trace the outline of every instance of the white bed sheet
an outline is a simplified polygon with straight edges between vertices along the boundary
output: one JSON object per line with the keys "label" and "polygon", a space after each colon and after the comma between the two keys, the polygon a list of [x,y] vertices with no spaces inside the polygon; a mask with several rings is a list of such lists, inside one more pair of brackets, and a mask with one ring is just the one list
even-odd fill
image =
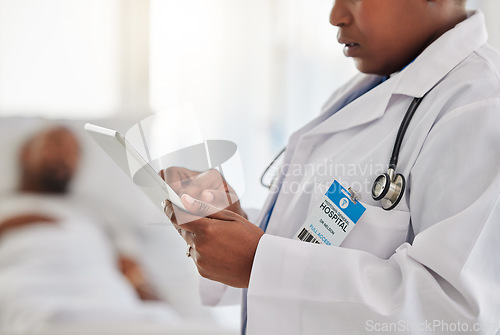
{"label": "white bed sheet", "polygon": [[48,325],[71,324],[117,324],[141,322],[175,324],[179,319],[176,313],[165,304],[146,304],[139,299],[134,290],[117,268],[115,249],[102,229],[95,221],[92,215],[88,215],[77,206],[72,198],[29,195],[19,195],[6,199],[2,199],[0,207],[0,221],[13,215],[24,213],[35,213],[53,217],[58,220],[56,224],[38,223],[8,231],[0,237],[0,320],[0,330],[24,331],[43,328]]}

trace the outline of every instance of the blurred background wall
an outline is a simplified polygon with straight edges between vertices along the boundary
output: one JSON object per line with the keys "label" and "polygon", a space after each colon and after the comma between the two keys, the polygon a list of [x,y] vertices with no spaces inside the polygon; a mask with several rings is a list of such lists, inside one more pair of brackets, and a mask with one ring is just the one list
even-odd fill
{"label": "blurred background wall", "polygon": [[[351,60],[344,58],[341,47],[336,40],[336,29],[328,23],[331,0],[12,0],[0,0],[0,116],[39,116],[58,119],[97,120],[110,118],[125,120],[131,124],[157,112],[188,103],[193,104],[205,138],[229,139],[237,143],[242,157],[247,185],[243,200],[246,205],[257,207],[263,202],[267,191],[258,184],[260,173],[285,143],[290,133],[319,113],[322,104],[334,90],[356,72]],[[469,8],[481,8],[486,15],[490,34],[490,43],[500,49],[500,2],[496,0],[469,0]]]}

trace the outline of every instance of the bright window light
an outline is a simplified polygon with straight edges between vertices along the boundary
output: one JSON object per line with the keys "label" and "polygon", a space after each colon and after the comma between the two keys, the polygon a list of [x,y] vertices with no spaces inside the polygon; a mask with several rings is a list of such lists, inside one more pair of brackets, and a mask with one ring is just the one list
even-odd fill
{"label": "bright window light", "polygon": [[119,29],[119,0],[0,0],[0,116],[16,115],[31,116],[35,115],[56,118],[79,118],[104,117],[115,113],[119,104]]}

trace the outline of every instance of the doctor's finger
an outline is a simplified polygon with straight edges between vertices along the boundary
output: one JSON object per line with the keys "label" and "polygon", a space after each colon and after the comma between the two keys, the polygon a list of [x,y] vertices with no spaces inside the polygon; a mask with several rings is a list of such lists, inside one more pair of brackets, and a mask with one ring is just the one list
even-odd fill
{"label": "doctor's finger", "polygon": [[210,217],[216,213],[223,211],[225,209],[208,203],[201,200],[196,199],[192,197],[188,194],[184,194],[180,197],[182,202],[187,211],[199,217]]}
{"label": "doctor's finger", "polygon": [[188,182],[184,183],[182,188],[179,194],[185,193],[197,199],[201,199],[201,196],[204,190],[224,191],[226,189],[223,185],[227,184],[226,183],[222,175],[215,169],[211,169],[206,171],[202,172],[195,176]]}
{"label": "doctor's finger", "polygon": [[[215,220],[226,221],[232,221],[236,215],[230,211],[211,206],[201,201],[194,199],[194,203],[191,207],[184,203],[184,205],[189,212],[185,211],[170,203],[167,212],[171,215],[171,222],[177,227],[194,235],[204,235],[207,230],[207,225],[209,225],[211,221]],[[183,195],[189,197],[188,195]]]}
{"label": "doctor's finger", "polygon": [[220,192],[224,197],[224,201],[229,200],[229,204],[236,202],[238,198],[234,190],[227,182],[223,175],[219,171],[215,169],[210,170],[205,172],[201,175],[198,176],[194,179],[196,180],[200,179],[203,174],[203,177],[207,176],[211,179],[211,183],[210,187],[204,187],[204,189],[211,189]]}
{"label": "doctor's finger", "polygon": [[174,223],[173,224],[174,228],[176,229],[180,236],[184,239],[187,244],[192,246],[195,244],[194,237],[195,239],[195,235],[191,232],[188,231],[184,229],[180,226]]}
{"label": "doctor's finger", "polygon": [[239,199],[234,192],[229,193],[224,190],[212,189],[205,189],[200,193],[199,200],[200,200],[213,206],[220,208],[227,208],[239,201]]}
{"label": "doctor's finger", "polygon": [[199,216],[194,215],[183,210],[176,206],[169,200],[165,200],[163,204],[164,206],[164,211],[166,215],[171,222],[175,226],[177,226],[199,219]]}
{"label": "doctor's finger", "polygon": [[184,188],[192,182],[192,181],[200,172],[195,171],[191,170],[181,167],[170,167],[160,171],[159,174],[162,179],[169,184],[172,189],[177,193],[183,193],[182,190]]}
{"label": "doctor's finger", "polygon": [[[242,210],[236,211],[230,209],[224,209],[216,207],[199,200],[189,197],[189,195],[184,195],[181,199],[186,209],[192,214],[199,217],[200,219],[182,224],[182,228],[186,229],[193,232],[205,231],[206,227],[204,225],[208,222],[213,222],[217,221],[224,222],[234,222],[242,220],[246,220],[246,214]],[[208,220],[200,220],[204,218]]]}

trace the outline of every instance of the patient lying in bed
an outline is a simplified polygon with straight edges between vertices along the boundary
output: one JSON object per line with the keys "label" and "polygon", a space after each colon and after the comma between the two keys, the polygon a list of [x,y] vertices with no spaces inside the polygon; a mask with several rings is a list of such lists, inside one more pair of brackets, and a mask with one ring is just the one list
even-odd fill
{"label": "patient lying in bed", "polygon": [[144,300],[156,300],[155,293],[134,257],[133,237],[116,228],[108,214],[104,215],[70,194],[69,189],[70,183],[78,167],[80,151],[78,142],[72,133],[65,128],[57,127],[40,132],[26,142],[20,153],[21,178],[18,192],[0,202],[0,330],[27,330],[55,324],[169,322],[176,321],[176,314],[163,303],[144,303]]}

